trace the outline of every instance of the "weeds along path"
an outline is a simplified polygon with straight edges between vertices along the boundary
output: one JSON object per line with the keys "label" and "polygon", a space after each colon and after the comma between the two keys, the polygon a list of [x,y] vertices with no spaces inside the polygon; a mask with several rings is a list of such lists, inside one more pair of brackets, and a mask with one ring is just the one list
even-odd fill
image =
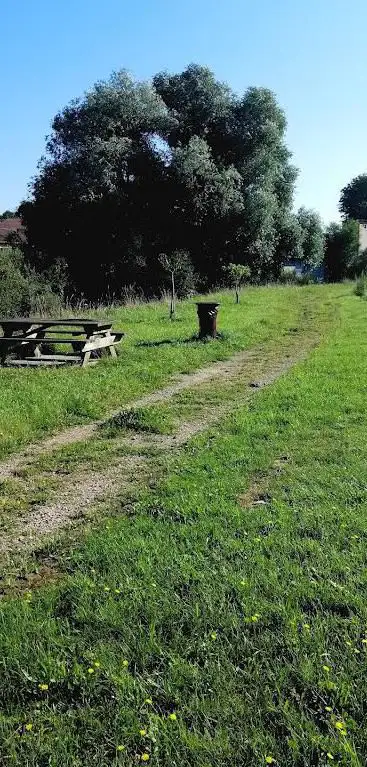
{"label": "weeds along path", "polygon": [[[167,434],[134,433],[126,432],[114,439],[117,455],[112,456],[106,467],[93,470],[76,467],[66,478],[61,476],[57,489],[51,492],[51,498],[45,503],[36,506],[32,503],[28,512],[11,520],[0,540],[0,551],[2,555],[35,550],[45,538],[56,533],[79,519],[88,516],[93,505],[119,494],[123,496],[147,486],[154,472],[163,466],[167,456],[251,397],[261,388],[270,384],[296,364],[304,359],[317,342],[317,335],[313,333],[296,337],[291,333],[283,339],[276,350],[270,347],[266,352],[263,348],[238,354],[229,361],[221,362],[175,381],[172,385],[131,403],[129,407],[134,408],[170,402],[170,408],[175,412],[175,397],[185,390],[197,398],[190,419],[177,417],[175,433]],[[0,479],[12,476],[22,487],[23,496],[27,494],[32,478],[21,477],[21,468],[36,463],[36,457],[51,452],[70,444],[95,438],[97,448],[103,456],[105,442],[97,433],[99,421],[90,425],[70,430],[29,448],[2,465]],[[213,402],[213,391],[221,396]],[[220,390],[216,389],[220,377]]]}

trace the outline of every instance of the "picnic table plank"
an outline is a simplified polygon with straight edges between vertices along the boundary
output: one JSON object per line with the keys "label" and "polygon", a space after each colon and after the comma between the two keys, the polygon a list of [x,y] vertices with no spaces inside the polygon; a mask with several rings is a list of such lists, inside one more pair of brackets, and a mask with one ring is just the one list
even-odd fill
{"label": "picnic table plank", "polygon": [[48,319],[42,318],[0,318],[0,325],[9,324],[16,326],[31,325],[35,324],[36,325],[50,326],[58,325],[95,326],[99,328],[107,328],[112,326],[112,322],[104,320],[95,320],[88,318],[81,318],[77,319],[73,318]]}
{"label": "picnic table plank", "polygon": [[[7,355],[12,352],[21,349],[25,360],[26,351],[33,347],[33,357],[27,357],[28,362],[37,359],[39,363],[43,361],[50,363],[53,358],[55,362],[77,360],[84,366],[91,363],[91,355],[106,350],[113,357],[117,357],[115,345],[120,342],[124,334],[119,331],[112,331],[112,321],[102,320],[66,318],[55,319],[23,318],[0,318],[0,326],[4,332],[0,339],[0,356],[2,364],[5,364]],[[74,354],[58,355],[43,355],[40,348],[43,344],[71,344]],[[47,333],[56,337],[47,337]]]}

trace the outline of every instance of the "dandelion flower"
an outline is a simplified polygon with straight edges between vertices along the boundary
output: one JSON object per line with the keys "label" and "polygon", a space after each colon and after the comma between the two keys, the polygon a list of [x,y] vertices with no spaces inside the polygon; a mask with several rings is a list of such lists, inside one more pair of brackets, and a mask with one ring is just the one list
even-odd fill
{"label": "dandelion flower", "polygon": [[139,730],[139,734],[143,737],[145,737],[147,734],[147,730],[143,728]]}
{"label": "dandelion flower", "polygon": [[324,666],[322,667],[325,672],[328,673],[329,673],[331,669],[330,668],[330,667],[326,665],[322,665]]}
{"label": "dandelion flower", "polygon": [[33,726],[33,724],[31,723],[26,723],[25,725],[25,729],[28,733],[29,732],[32,730]]}
{"label": "dandelion flower", "polygon": [[94,661],[94,664],[95,668],[100,668],[101,665],[99,661]]}
{"label": "dandelion flower", "polygon": [[175,713],[171,713],[170,715],[169,713],[169,719],[172,721],[176,721],[177,719],[177,715]]}
{"label": "dandelion flower", "polygon": [[140,758],[141,758],[141,761],[146,762],[148,762],[150,758],[150,755],[146,752],[142,754]]}
{"label": "dandelion flower", "polygon": [[332,713],[332,707],[328,706],[327,707],[326,705],[325,710],[330,713],[331,711]]}
{"label": "dandelion flower", "polygon": [[124,659],[122,662],[122,666],[126,668],[128,665],[128,660]]}
{"label": "dandelion flower", "polygon": [[265,760],[266,764],[273,764],[277,761],[270,755],[269,755],[265,757]]}
{"label": "dandelion flower", "polygon": [[38,688],[42,691],[47,691],[49,688],[48,684],[44,683],[40,684],[39,683]]}
{"label": "dandelion flower", "polygon": [[304,622],[303,627],[306,631],[310,630],[311,626],[310,628],[310,624],[306,623],[305,624]]}
{"label": "dandelion flower", "polygon": [[119,752],[121,752],[125,750],[125,746],[120,744],[121,745],[117,745],[116,750]]}
{"label": "dandelion flower", "polygon": [[217,638],[217,632],[212,632],[210,636],[213,641],[215,641]]}
{"label": "dandelion flower", "polygon": [[144,703],[148,705],[152,705],[153,702],[151,698],[146,698],[144,702]]}
{"label": "dandelion flower", "polygon": [[89,674],[93,674],[95,671],[95,669],[91,667],[90,666],[87,670]]}

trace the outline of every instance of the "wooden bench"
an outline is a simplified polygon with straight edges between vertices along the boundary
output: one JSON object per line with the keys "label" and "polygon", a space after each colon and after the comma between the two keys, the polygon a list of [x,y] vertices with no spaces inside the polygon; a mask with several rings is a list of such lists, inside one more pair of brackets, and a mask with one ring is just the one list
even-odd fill
{"label": "wooden bench", "polygon": [[[0,338],[0,357],[2,365],[31,366],[43,364],[51,365],[53,362],[57,365],[75,363],[79,362],[84,366],[95,363],[105,351],[113,357],[117,357],[115,345],[121,341],[125,334],[120,331],[113,331],[111,322],[86,319],[67,319],[53,320],[20,318],[8,319],[0,319],[0,325],[3,330],[3,334]],[[53,346],[62,344],[71,344],[73,353],[61,354],[42,353],[42,346]],[[18,359],[7,360],[9,353],[18,355]]]}

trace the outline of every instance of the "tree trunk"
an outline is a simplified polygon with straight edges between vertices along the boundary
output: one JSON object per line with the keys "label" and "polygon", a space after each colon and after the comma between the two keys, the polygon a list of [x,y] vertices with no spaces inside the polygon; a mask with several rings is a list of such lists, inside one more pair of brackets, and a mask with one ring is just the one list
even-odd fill
{"label": "tree trunk", "polygon": [[239,302],[239,287],[236,287],[236,304],[240,303]]}
{"label": "tree trunk", "polygon": [[170,315],[170,319],[173,319],[175,316],[176,305],[175,286],[174,278],[174,274],[172,271],[171,276],[171,296]]}

